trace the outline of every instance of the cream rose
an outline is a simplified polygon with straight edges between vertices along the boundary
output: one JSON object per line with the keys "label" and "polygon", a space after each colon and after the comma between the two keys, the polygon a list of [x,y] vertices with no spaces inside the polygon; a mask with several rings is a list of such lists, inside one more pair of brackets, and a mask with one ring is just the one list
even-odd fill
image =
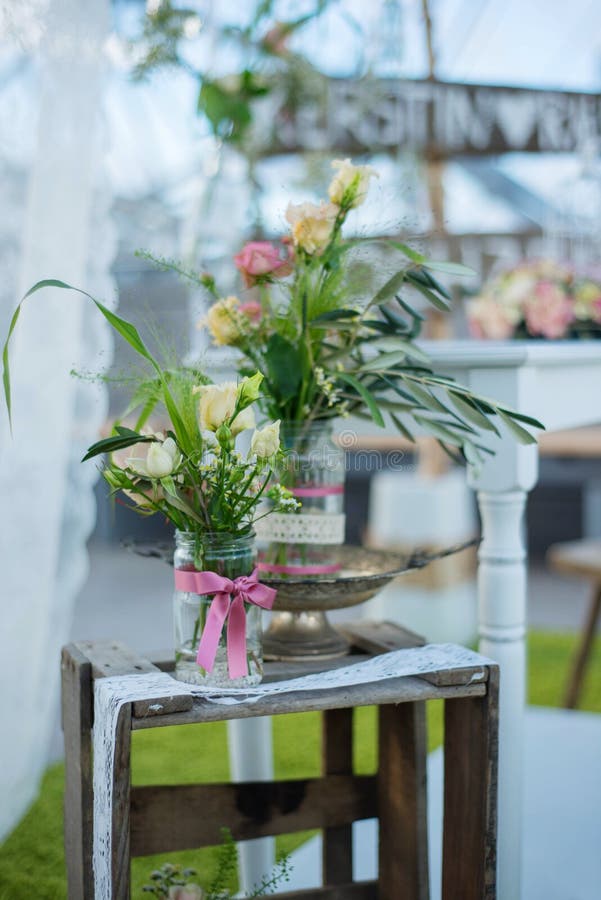
{"label": "cream rose", "polygon": [[260,458],[265,459],[272,457],[276,454],[280,446],[280,419],[260,429],[255,430],[251,439],[250,452]]}
{"label": "cream rose", "polygon": [[[229,421],[235,410],[239,390],[239,386],[234,382],[225,382],[219,385],[204,385],[199,388],[200,397],[199,408],[199,414],[201,430],[216,432],[221,425]],[[249,428],[253,428],[255,424],[254,412],[250,406],[239,413],[230,428],[234,436]]]}
{"label": "cream rose", "polygon": [[338,209],[333,203],[322,203],[318,206],[312,203],[305,203],[298,205],[289,204],[286,211],[286,219],[292,227],[292,237],[295,246],[300,248],[309,254],[320,254],[330,241],[338,213]]}
{"label": "cream rose", "polygon": [[217,345],[233,345],[241,336],[241,322],[239,312],[240,301],[234,296],[228,296],[217,301],[211,306],[204,321]]}
{"label": "cream rose", "polygon": [[174,440],[169,437],[162,442],[157,441],[149,444],[146,459],[134,458],[128,458],[127,463],[131,469],[143,477],[150,478],[161,478],[171,475],[179,464],[181,456]]}
{"label": "cream rose", "polygon": [[363,203],[368,192],[370,179],[379,175],[374,168],[369,166],[354,166],[349,158],[343,160],[333,160],[332,167],[337,171],[329,186],[328,193],[329,198],[332,203],[347,208],[355,208]]}

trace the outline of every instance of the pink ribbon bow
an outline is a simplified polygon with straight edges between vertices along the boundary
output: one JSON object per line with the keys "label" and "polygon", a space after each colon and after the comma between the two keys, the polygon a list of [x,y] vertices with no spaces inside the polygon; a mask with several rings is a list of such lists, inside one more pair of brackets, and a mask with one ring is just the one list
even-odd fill
{"label": "pink ribbon bow", "polygon": [[227,620],[227,651],[229,676],[232,680],[247,675],[246,643],[246,614],[244,604],[250,603],[268,610],[272,608],[277,591],[263,584],[258,581],[258,568],[248,576],[239,576],[234,581],[210,571],[201,572],[175,569],[175,584],[176,590],[204,595],[210,594],[214,595],[200,640],[197,655],[197,663],[207,671],[212,672],[219,641],[225,621]]}

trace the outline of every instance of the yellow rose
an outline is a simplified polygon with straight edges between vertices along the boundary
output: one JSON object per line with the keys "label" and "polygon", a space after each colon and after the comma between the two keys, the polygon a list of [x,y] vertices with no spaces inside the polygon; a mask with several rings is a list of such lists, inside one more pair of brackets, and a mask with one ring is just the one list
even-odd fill
{"label": "yellow rose", "polygon": [[338,206],[343,206],[347,209],[354,208],[360,205],[364,202],[369,186],[370,178],[379,176],[374,168],[369,166],[354,166],[349,158],[344,160],[334,160],[331,165],[337,172],[329,185],[328,194],[330,201]]}
{"label": "yellow rose", "polygon": [[238,298],[234,296],[229,296],[215,302],[210,308],[205,321],[216,345],[233,345],[241,336],[241,322],[238,310],[240,304]]}
{"label": "yellow rose", "polygon": [[266,459],[275,455],[280,447],[280,420],[266,426],[262,429],[255,430],[251,439],[250,452],[260,458]]}
{"label": "yellow rose", "polygon": [[289,204],[286,211],[286,218],[292,227],[292,237],[295,246],[300,248],[309,254],[320,254],[330,241],[339,209],[332,203],[322,203],[318,206],[312,203],[305,203],[298,205]]}
{"label": "yellow rose", "polygon": [[[229,421],[235,410],[239,390],[239,386],[234,382],[225,382],[220,385],[204,385],[199,388],[200,397],[199,414],[201,430],[216,432],[221,425]],[[247,407],[238,414],[230,427],[233,437],[245,429],[254,427],[255,421],[254,413],[251,407]]]}

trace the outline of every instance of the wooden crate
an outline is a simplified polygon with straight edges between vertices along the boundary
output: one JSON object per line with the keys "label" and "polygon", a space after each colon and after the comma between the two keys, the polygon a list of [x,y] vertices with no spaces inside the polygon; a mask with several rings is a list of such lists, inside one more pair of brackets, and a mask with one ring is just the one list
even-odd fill
{"label": "wooden crate", "polygon": [[[237,841],[316,828],[323,830],[323,887],[277,895],[283,900],[421,900],[429,898],[427,841],[425,701],[437,698],[445,701],[443,900],[493,900],[496,895],[496,804],[498,737],[498,667],[484,666],[476,669],[446,670],[419,677],[406,677],[335,689],[274,695],[248,705],[220,706],[186,695],[172,698],[157,711],[148,701],[124,705],[118,723],[114,778],[112,840],[113,899],[130,898],[130,857],[219,844],[221,827],[228,827]],[[322,711],[323,761],[321,778],[250,783],[168,786],[130,786],[130,732],[135,729],[314,710]],[[92,739],[94,678],[169,669],[169,661],[155,664],[115,642],[82,642],[62,649],[62,698],[66,764],[65,837],[69,900],[92,900],[94,893],[92,863]],[[422,639],[389,623],[358,622],[343,628],[353,641],[353,656],[319,665],[320,670],[403,647],[420,645]],[[378,705],[379,741],[377,775],[363,777],[353,773],[352,721],[354,707]],[[376,882],[352,882],[352,822],[375,817],[379,819],[379,874]],[[306,673],[317,666],[274,663],[266,665],[266,678],[284,678]]]}

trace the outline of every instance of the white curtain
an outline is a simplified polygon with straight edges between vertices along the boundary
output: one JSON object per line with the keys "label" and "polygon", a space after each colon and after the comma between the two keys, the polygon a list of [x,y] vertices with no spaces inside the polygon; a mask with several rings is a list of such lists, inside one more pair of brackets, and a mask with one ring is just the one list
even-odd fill
{"label": "white curtain", "polygon": [[[34,799],[44,767],[59,694],[59,651],[68,637],[74,601],[87,573],[86,541],[96,518],[92,489],[97,473],[93,464],[79,465],[85,447],[95,439],[107,409],[104,389],[71,376],[71,369],[99,371],[110,362],[111,343],[108,328],[91,304],[75,294],[54,290],[34,295],[25,308],[11,347],[14,413],[12,437],[3,411],[0,421],[0,681],[3,703],[0,779],[0,839],[10,830]],[[3,337],[17,298],[39,278],[55,277],[85,288],[112,304],[114,292],[109,273],[116,241],[109,219],[110,201],[102,176],[105,148],[101,99],[107,76],[103,50],[110,24],[110,0],[40,0],[7,4],[0,10],[8,59],[12,38],[15,75],[3,88],[9,100],[17,78],[21,84],[21,101],[4,104],[0,127],[7,140],[0,143],[0,198],[6,200],[0,225],[0,323]],[[15,151],[19,146],[28,157],[25,168]],[[27,55],[21,51],[30,39],[32,44]]]}

